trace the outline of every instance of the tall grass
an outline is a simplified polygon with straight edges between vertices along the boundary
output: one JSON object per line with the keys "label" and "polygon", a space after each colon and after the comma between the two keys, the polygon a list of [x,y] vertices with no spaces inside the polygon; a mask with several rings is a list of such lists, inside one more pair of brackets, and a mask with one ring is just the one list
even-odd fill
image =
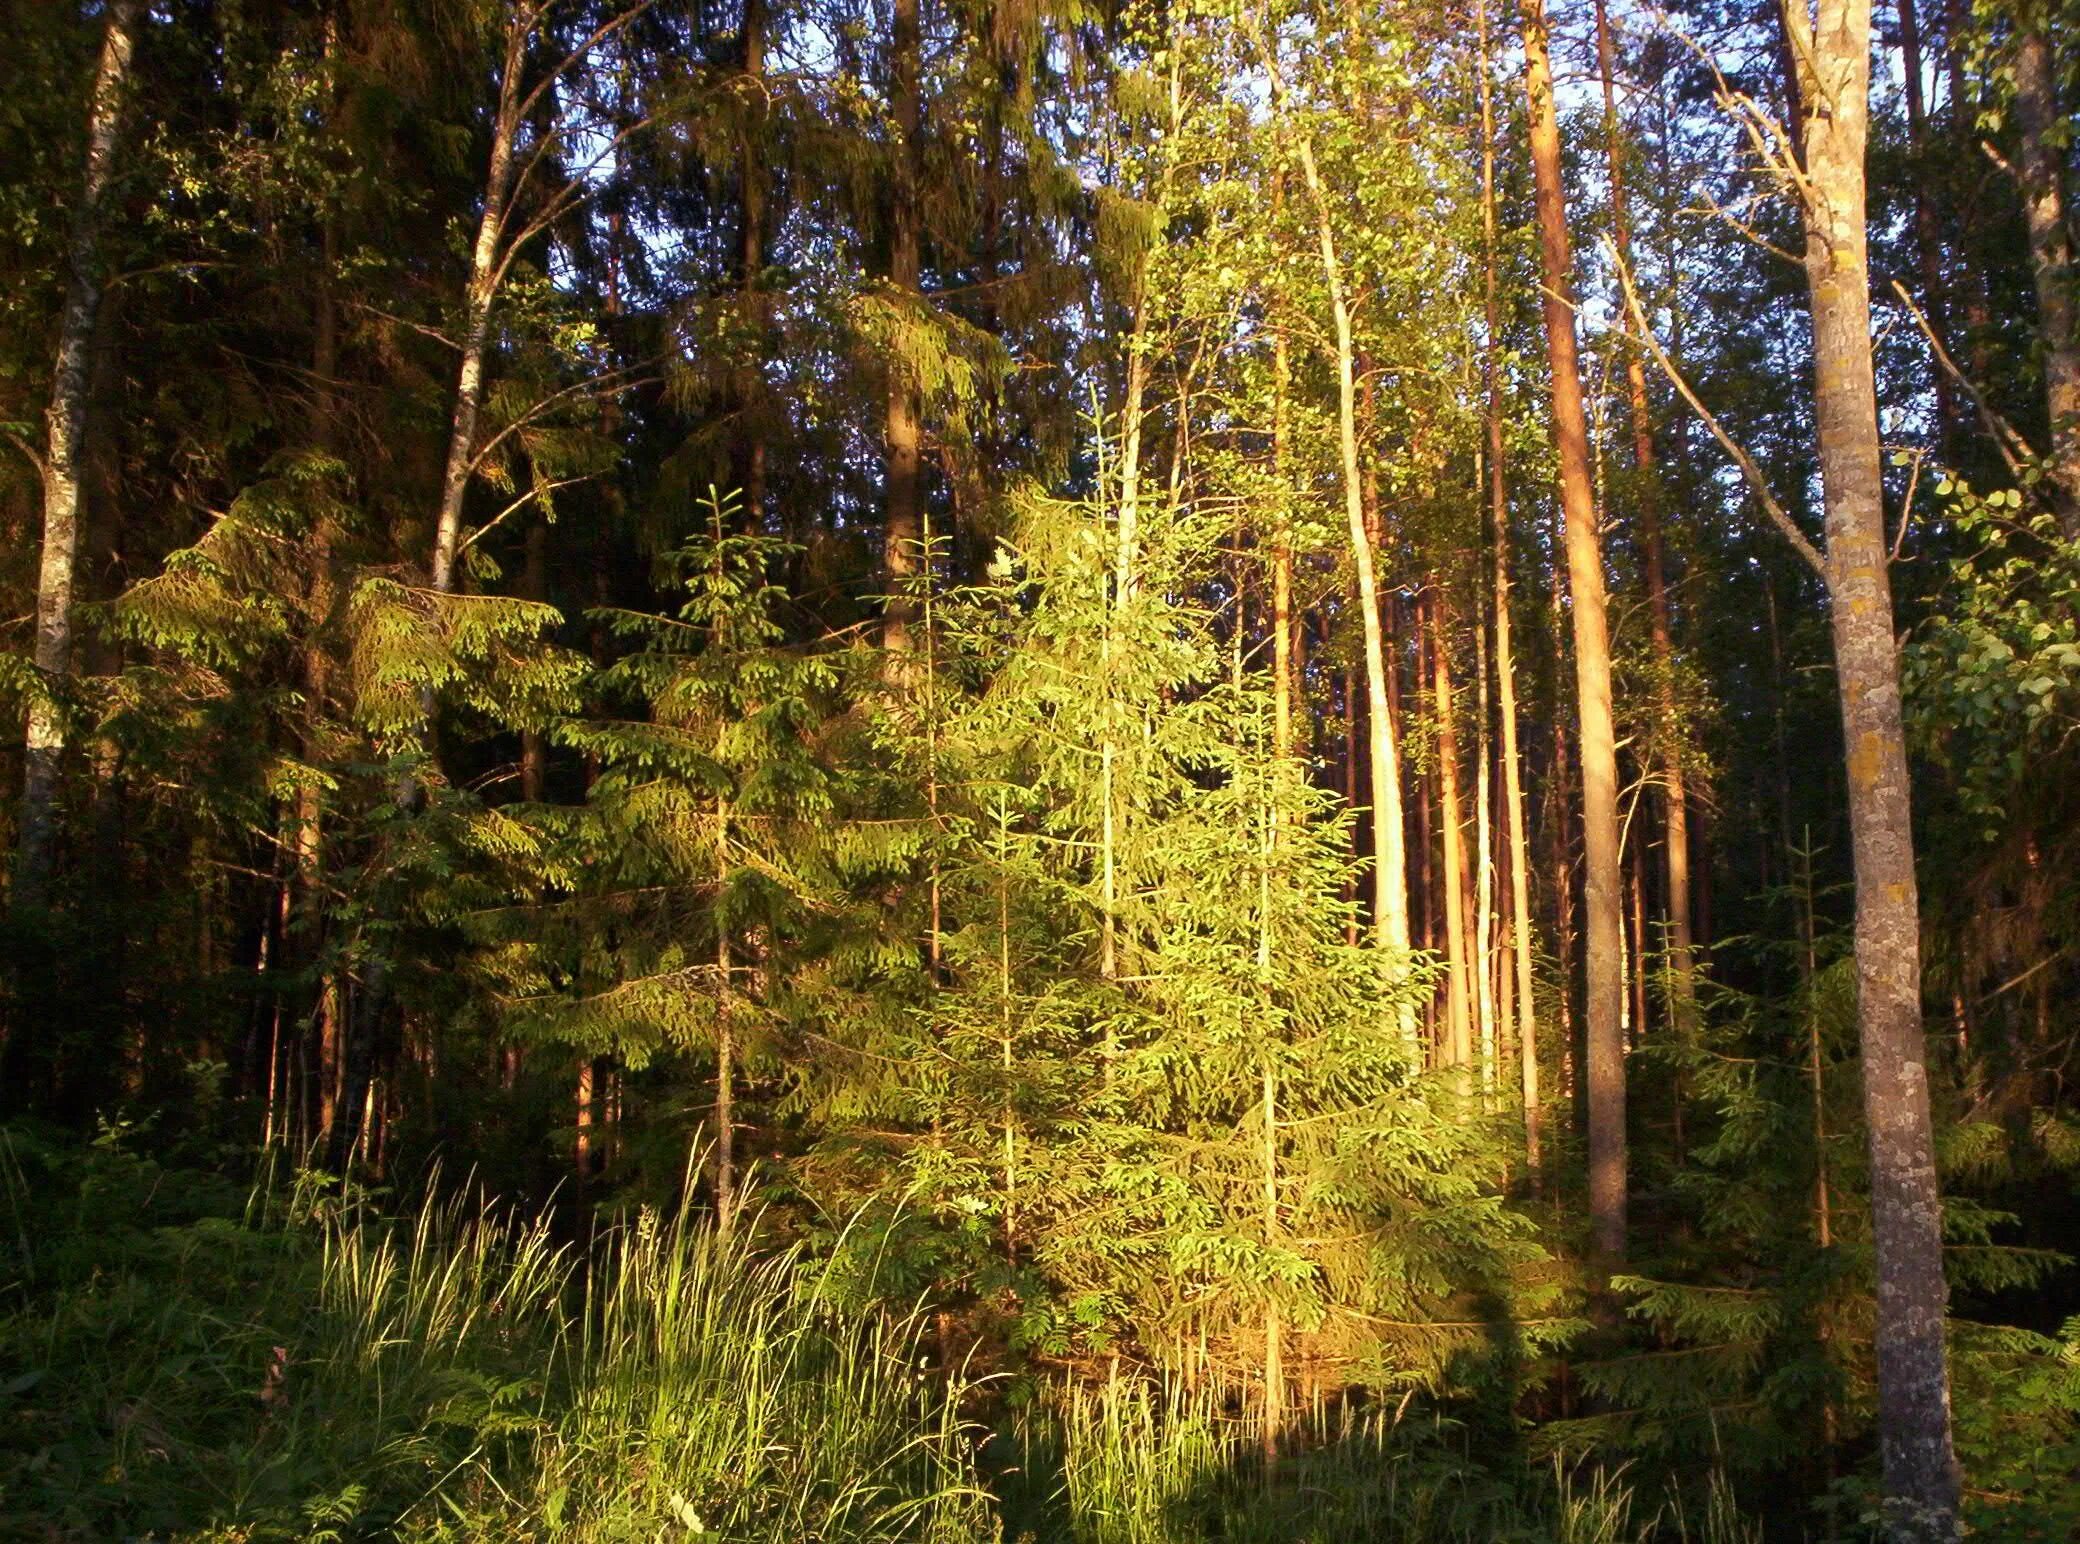
{"label": "tall grass", "polygon": [[933,1543],[985,1537],[990,1503],[973,1476],[954,1391],[923,1369],[916,1319],[848,1315],[835,1308],[823,1278],[786,1252],[761,1258],[707,1230],[648,1217],[615,1235],[587,1278],[586,1300],[570,1350],[566,1407],[542,1431],[532,1456],[530,1493],[515,1496],[514,1521],[536,1518],[573,1539],[653,1537],[658,1526],[777,1544],[912,1539]]}
{"label": "tall grass", "polygon": [[725,1241],[687,1220],[646,1214],[579,1251],[553,1243],[545,1225],[458,1200],[429,1202],[399,1223],[263,1186],[241,1218],[167,1213],[164,1176],[118,1153],[97,1153],[69,1174],[10,1168],[15,1221],[0,1276],[0,1538],[238,1541],[374,1538],[616,1541],[718,1537],[750,1544],[899,1540],[936,1544],[994,1537],[989,1500],[976,1482],[953,1388],[922,1371],[915,1321],[840,1312],[819,1276],[792,1256]]}
{"label": "tall grass", "polygon": [[1658,1538],[1748,1544],[1751,1537],[1721,1486],[1703,1500],[1693,1527],[1673,1499],[1647,1514],[1618,1475],[1448,1461],[1406,1438],[1389,1409],[1321,1411],[1267,1477],[1253,1426],[1212,1393],[1135,1377],[1060,1385],[984,1430],[992,1396],[926,1365],[917,1318],[847,1309],[811,1260],[717,1235],[687,1218],[644,1213],[577,1248],[491,1204],[448,1198],[387,1221],[300,1183],[262,1184],[244,1203],[220,1185],[163,1173],[112,1145],[89,1151],[10,1146],[0,1140],[0,1540],[180,1540],[225,1544],[281,1540],[731,1541],[735,1544],[1144,1544],[1540,1540],[1603,1544]]}
{"label": "tall grass", "polygon": [[1760,1526],[1741,1516],[1724,1475],[1714,1472],[1690,1502],[1673,1487],[1654,1504],[1634,1489],[1622,1470],[1556,1463],[1546,1468],[1469,1461],[1431,1433],[1404,1432],[1395,1405],[1315,1409],[1291,1434],[1293,1440],[1267,1472],[1259,1428],[1220,1392],[1117,1376],[1099,1385],[1068,1385],[1052,1400],[1026,1412],[1016,1430],[1026,1466],[1052,1466],[1060,1473],[1057,1505],[1015,1522],[1007,1538],[1041,1544],[1350,1544],[1629,1544],[1760,1544]]}

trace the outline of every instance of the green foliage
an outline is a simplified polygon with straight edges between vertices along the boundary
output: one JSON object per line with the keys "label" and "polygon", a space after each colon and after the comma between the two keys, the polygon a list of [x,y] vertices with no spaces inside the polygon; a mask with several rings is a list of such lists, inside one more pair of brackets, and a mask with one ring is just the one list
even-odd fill
{"label": "green foliage", "polygon": [[1967,814],[1981,822],[1988,841],[2025,805],[2055,763],[2064,764],[2080,708],[2080,544],[2061,536],[2051,514],[2024,509],[2022,494],[2012,487],[1981,495],[1958,477],[1937,484],[1969,554],[1951,560],[1947,590],[1938,609],[1922,623],[1903,659],[1905,689],[1915,710],[1913,722],[1920,749],[1949,774]]}

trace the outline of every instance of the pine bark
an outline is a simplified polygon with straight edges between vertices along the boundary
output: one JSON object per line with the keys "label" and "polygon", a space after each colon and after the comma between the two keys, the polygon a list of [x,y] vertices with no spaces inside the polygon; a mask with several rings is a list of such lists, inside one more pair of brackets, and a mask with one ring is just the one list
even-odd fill
{"label": "pine bark", "polygon": [[1871,29],[1870,0],[1821,0],[1812,23],[1798,6],[1788,13],[1806,106],[1806,250],[1815,353],[1816,404],[1827,537],[1825,570],[1847,756],[1855,901],[1855,945],[1876,1266],[1878,1416],[1888,1532],[1912,1543],[1959,1538],[1959,1475],[1952,1442],[1944,1328],[1947,1297],[1920,997],[1920,940],[1908,773],[1883,517],[1881,452],[1870,331],[1865,174]]}
{"label": "pine bark", "polygon": [[767,227],[768,177],[763,144],[765,106],[766,0],[745,0],[741,23],[742,112],[746,120],[740,131],[739,163],[740,205],[738,284],[746,322],[757,342],[755,356],[740,366],[736,387],[738,484],[742,494],[745,526],[754,532],[764,529],[768,450],[761,420],[763,385],[757,362],[769,347],[766,337],[766,303],[762,288]]}
{"label": "pine bark", "polygon": [[[91,391],[92,345],[104,290],[101,247],[108,192],[115,175],[135,42],[142,9],[141,0],[117,0],[110,5],[90,103],[86,162],[67,242],[67,281],[54,366],[43,473],[43,537],[40,559],[33,658],[47,693],[60,694],[72,674],[75,573],[81,525],[81,489]],[[29,704],[26,723],[24,780],[12,901],[17,912],[32,912],[46,905],[56,838],[55,794],[65,741],[63,721],[52,698],[40,692]]]}
{"label": "pine bark", "polygon": [[[341,593],[336,555],[341,535],[330,516],[321,514],[313,531],[311,584],[307,599],[308,636],[304,645],[302,750],[307,766],[323,764],[325,727],[332,680],[331,626]],[[314,392],[310,428],[314,446],[327,455],[334,449],[339,363],[337,305],[331,282],[338,258],[337,218],[328,210],[322,226],[313,349]],[[316,962],[322,947],[325,844],[323,795],[315,780],[306,780],[297,792],[294,820],[294,885],[301,895],[302,915],[295,918],[299,957],[306,963]],[[335,973],[326,971],[318,981],[315,1011],[319,1060],[319,1132],[329,1135],[335,1118],[340,1072],[341,982]],[[333,50],[335,24],[327,25],[328,60]]]}
{"label": "pine bark", "polygon": [[1558,456],[1574,645],[1584,840],[1589,1198],[1595,1248],[1610,1262],[1623,1259],[1626,1240],[1627,1171],[1621,920],[1616,768],[1605,586],[1575,335],[1564,188],[1543,0],[1524,0],[1522,31],[1544,290],[1543,313],[1551,378],[1552,426]]}
{"label": "pine bark", "polygon": [[[919,393],[909,361],[899,356],[889,359],[884,425],[885,518],[883,560],[888,589],[882,643],[892,654],[911,649],[910,630],[919,608],[910,590],[922,566],[922,459]],[[920,302],[921,270],[918,169],[922,118],[919,0],[894,0],[890,38],[891,102],[897,141],[891,148],[888,276],[894,302],[907,310]]]}
{"label": "pine bark", "polygon": [[[1626,384],[1634,464],[1638,476],[1639,534],[1649,606],[1650,642],[1656,664],[1662,783],[1660,802],[1663,825],[1671,1018],[1678,1035],[1687,1038],[1696,1023],[1695,947],[1692,926],[1691,863],[1687,790],[1675,686],[1675,659],[1661,520],[1662,496],[1642,352],[1636,346],[1625,349]],[[1596,0],[1595,13],[1598,64],[1604,103],[1607,160],[1611,194],[1614,244],[1620,262],[1630,269],[1632,258],[1630,215],[1615,95],[1614,48],[1604,0]],[[1634,324],[1630,307],[1620,309],[1620,328],[1631,343]],[[1641,939],[1634,967],[1645,980],[1645,938]]]}

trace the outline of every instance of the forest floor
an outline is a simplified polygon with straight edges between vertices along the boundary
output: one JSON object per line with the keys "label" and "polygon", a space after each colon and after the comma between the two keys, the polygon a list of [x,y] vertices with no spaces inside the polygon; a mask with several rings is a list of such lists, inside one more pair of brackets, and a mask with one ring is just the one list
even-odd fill
{"label": "forest floor", "polygon": [[951,1380],[924,1353],[921,1321],[843,1307],[830,1282],[800,1256],[717,1239],[709,1228],[641,1213],[580,1250],[482,1200],[433,1200],[389,1218],[298,1175],[247,1185],[204,1170],[161,1168],[113,1136],[84,1149],[15,1129],[0,1138],[0,1540],[234,1541],[371,1539],[870,1541],[1185,1544],[1189,1541],[1561,1540],[1582,1544],[1653,1538],[1723,1544],[1762,1537],[1713,1484],[1698,1505],[1644,1495],[1602,1471],[1475,1463],[1435,1428],[1421,1441],[1356,1420],[1297,1443],[1267,1482],[1254,1430],[1231,1412],[1139,1379],[1071,1389]]}

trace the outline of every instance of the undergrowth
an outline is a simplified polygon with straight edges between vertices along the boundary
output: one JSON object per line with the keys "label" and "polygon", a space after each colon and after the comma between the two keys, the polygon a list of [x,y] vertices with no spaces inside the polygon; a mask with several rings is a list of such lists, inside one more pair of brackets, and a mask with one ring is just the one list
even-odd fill
{"label": "undergrowth", "polygon": [[944,1372],[925,1353],[919,1317],[846,1308],[810,1259],[646,1211],[575,1246],[489,1202],[448,1195],[389,1218],[306,1175],[273,1172],[248,1189],[190,1170],[162,1170],[111,1133],[88,1149],[0,1133],[0,1538],[12,1540],[514,1540],[977,1544],[1188,1544],[1192,1541],[1549,1540],[1588,1544],[1659,1538],[1738,1544],[1757,1537],[1716,1485],[1696,1505],[1639,1495],[1615,1472],[1482,1468],[1418,1441],[1385,1410],[1319,1416],[1267,1479],[1251,1425],[1210,1396],[1132,1376],[1059,1388],[1011,1407],[991,1385]]}

